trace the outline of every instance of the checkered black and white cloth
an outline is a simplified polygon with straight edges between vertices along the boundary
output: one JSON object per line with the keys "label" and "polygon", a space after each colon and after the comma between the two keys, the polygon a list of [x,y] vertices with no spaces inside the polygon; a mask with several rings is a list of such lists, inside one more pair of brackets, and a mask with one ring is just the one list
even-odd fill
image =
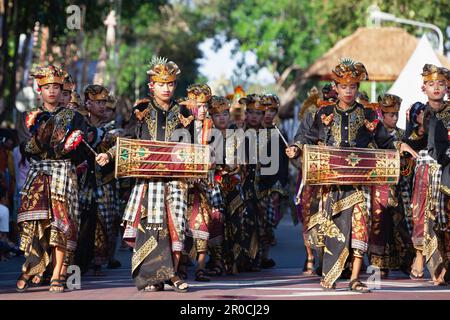
{"label": "checkered black and white cloth", "polygon": [[[143,201],[147,201],[148,216],[147,217],[149,226],[155,228],[162,228],[163,223],[166,212],[166,202],[168,206],[170,214],[179,238],[180,243],[184,241],[186,229],[187,195],[187,183],[178,180],[168,181],[154,181],[142,179],[138,179],[133,189],[127,206],[124,215],[123,220],[134,223],[141,206],[144,204]],[[145,186],[147,186],[147,197],[145,200]]]}
{"label": "checkered black and white cloth", "polygon": [[[426,150],[421,150],[419,153],[419,158],[416,165],[416,171],[418,166],[423,166],[425,165],[434,166],[437,168],[432,175],[429,176],[429,182],[431,186],[431,197],[429,205],[435,209],[436,215],[436,222],[444,232],[448,222],[448,218],[446,212],[444,194],[440,190],[441,181],[442,175],[442,167],[438,164],[436,160],[431,157]],[[423,177],[419,177],[415,176],[414,179],[423,179]]]}
{"label": "checkered black and white cloth", "polygon": [[93,188],[89,185],[85,185],[83,189],[80,192],[80,203],[81,207],[86,209],[91,207],[95,203],[99,214],[104,221],[107,235],[109,238],[113,236],[113,225],[115,217],[119,211],[118,200],[118,193],[116,192],[112,183],[107,184],[103,185]]}
{"label": "checkered black and white cloth", "polygon": [[211,188],[209,188],[207,194],[209,203],[210,203],[212,208],[216,208],[218,209],[222,207],[223,205],[223,200],[222,195],[220,189],[218,185],[215,185]]}
{"label": "checkered black and white cloth", "polygon": [[[38,161],[31,159],[30,168],[23,187],[20,193],[25,196],[29,195],[31,186],[35,178],[40,174],[44,174],[51,177],[50,188],[51,197],[58,200],[62,201],[67,204],[69,217],[80,224],[80,215],[78,201],[78,193],[77,180],[74,166],[70,160],[42,160]],[[55,226],[64,232],[68,232],[68,225],[62,225],[55,220],[56,225]],[[18,217],[18,222],[25,221],[27,217]]]}

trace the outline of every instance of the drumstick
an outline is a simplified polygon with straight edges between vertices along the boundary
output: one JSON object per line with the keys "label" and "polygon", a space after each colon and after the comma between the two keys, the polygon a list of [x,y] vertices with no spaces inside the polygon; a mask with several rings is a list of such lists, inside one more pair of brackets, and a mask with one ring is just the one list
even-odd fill
{"label": "drumstick", "polygon": [[82,141],[85,145],[95,156],[96,158],[98,155],[97,153],[83,138]]}
{"label": "drumstick", "polygon": [[69,129],[68,129],[65,135],[65,140],[64,149],[68,152],[69,152],[75,149],[79,144],[79,143],[83,142],[93,154],[97,157],[97,154],[95,150],[85,141],[83,137],[83,133],[79,130],[76,130],[72,132],[72,133],[68,135],[69,131]]}
{"label": "drumstick", "polygon": [[274,126],[277,130],[282,139],[285,144],[288,149],[289,147],[289,145],[287,141],[284,137],[279,129],[275,124],[274,122],[273,124]]}

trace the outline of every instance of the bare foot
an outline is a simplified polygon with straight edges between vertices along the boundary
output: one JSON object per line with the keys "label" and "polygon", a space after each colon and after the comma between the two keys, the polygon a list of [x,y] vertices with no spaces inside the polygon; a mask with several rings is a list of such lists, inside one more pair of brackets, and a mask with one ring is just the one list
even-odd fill
{"label": "bare foot", "polygon": [[32,282],[34,285],[38,285],[42,283],[43,279],[43,274],[37,274],[33,277]]}
{"label": "bare foot", "polygon": [[432,281],[435,286],[441,286],[446,284],[445,278],[446,270],[444,267],[441,271],[441,272],[438,277],[433,277]]}

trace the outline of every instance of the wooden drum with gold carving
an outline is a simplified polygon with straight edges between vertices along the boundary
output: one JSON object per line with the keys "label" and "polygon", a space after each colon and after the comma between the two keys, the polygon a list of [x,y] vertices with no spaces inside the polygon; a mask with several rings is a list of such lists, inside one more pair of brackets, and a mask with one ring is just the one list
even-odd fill
{"label": "wooden drum with gold carving", "polygon": [[117,140],[115,172],[117,178],[124,178],[128,177],[137,178],[153,178],[157,177],[174,178],[207,178],[211,160],[210,153],[210,149],[208,145],[204,145],[170,142],[129,139],[119,137]]}
{"label": "wooden drum with gold carving", "polygon": [[398,151],[394,150],[379,149],[359,148],[343,148],[313,145],[304,145],[303,150],[302,168],[303,174],[303,182],[308,185],[365,185],[398,184],[400,173],[400,156]]}

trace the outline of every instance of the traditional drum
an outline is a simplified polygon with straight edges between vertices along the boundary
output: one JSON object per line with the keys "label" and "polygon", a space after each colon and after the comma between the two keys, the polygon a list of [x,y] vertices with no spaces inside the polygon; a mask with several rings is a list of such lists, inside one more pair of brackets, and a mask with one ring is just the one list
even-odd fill
{"label": "traditional drum", "polygon": [[116,178],[123,178],[127,177],[138,178],[153,178],[157,177],[176,178],[206,178],[211,161],[209,145],[202,145],[182,143],[129,139],[118,137],[117,140],[115,171]]}
{"label": "traditional drum", "polygon": [[398,151],[394,150],[359,148],[340,148],[324,146],[310,145],[305,145],[303,149],[303,183],[310,185],[362,185],[397,184],[399,179],[400,171],[400,156]]}

